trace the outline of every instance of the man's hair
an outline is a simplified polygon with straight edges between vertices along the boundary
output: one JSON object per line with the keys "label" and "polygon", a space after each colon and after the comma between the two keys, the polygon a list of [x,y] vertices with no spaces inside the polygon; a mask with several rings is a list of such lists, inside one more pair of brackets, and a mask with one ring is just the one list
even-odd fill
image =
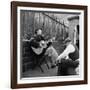
{"label": "man's hair", "polygon": [[42,31],[42,28],[39,28],[35,30],[35,34],[37,34],[37,31],[40,30]]}

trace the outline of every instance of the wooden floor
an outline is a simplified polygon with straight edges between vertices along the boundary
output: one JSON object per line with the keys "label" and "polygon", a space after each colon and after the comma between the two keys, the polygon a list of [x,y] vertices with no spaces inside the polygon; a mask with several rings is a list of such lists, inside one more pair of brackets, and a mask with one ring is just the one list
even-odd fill
{"label": "wooden floor", "polygon": [[52,76],[57,76],[57,67],[53,68],[49,68],[49,70],[45,64],[44,65],[43,63],[42,68],[44,72],[43,73],[39,67],[38,67],[33,70],[31,69],[27,70],[29,71],[24,72],[22,76],[25,77],[39,77]]}
{"label": "wooden floor", "polygon": [[[49,70],[45,64],[43,64],[42,67],[44,71],[43,73],[39,67],[38,67],[35,69],[34,70],[30,69],[27,71],[23,73],[22,78],[28,77],[26,78],[31,77],[44,77],[57,76],[58,67],[53,68],[49,68]],[[80,74],[79,70],[79,66],[76,71],[76,75],[79,75]],[[71,72],[72,72],[72,71],[71,70]]]}

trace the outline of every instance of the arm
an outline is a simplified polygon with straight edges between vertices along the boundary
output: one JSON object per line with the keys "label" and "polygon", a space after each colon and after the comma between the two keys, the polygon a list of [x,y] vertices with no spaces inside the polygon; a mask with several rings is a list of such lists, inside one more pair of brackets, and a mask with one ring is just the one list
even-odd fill
{"label": "arm", "polygon": [[31,38],[30,42],[30,46],[36,48],[40,47],[39,41],[38,43],[34,38]]}
{"label": "arm", "polygon": [[68,57],[68,54],[75,51],[75,49],[73,45],[71,44],[69,45],[68,45],[64,51],[58,56],[57,61],[59,61],[60,62],[62,58],[64,58]]}

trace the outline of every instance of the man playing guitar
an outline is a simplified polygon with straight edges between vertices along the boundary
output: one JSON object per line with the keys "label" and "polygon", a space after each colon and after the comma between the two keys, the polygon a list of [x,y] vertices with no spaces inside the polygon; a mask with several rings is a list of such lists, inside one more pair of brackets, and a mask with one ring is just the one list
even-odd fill
{"label": "man playing guitar", "polygon": [[33,61],[35,57],[37,60],[37,61],[41,58],[42,58],[43,55],[47,55],[51,57],[52,61],[51,63],[51,67],[54,67],[55,65],[54,66],[55,62],[55,61],[58,56],[58,55],[55,49],[53,48],[52,44],[53,40],[54,42],[55,40],[54,36],[52,39],[46,41],[43,35],[42,34],[42,30],[41,29],[37,29],[36,28],[34,37],[30,39],[30,50],[32,58]]}

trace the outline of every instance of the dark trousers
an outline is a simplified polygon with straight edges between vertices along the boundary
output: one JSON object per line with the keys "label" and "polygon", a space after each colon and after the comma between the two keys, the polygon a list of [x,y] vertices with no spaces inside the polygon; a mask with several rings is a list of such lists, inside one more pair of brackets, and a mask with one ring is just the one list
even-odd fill
{"label": "dark trousers", "polygon": [[[75,61],[71,60],[67,59],[69,60],[62,59],[61,61],[62,62],[58,64],[58,71],[57,75],[60,76],[71,75],[75,75],[76,74],[75,71],[76,67],[78,67],[79,63],[79,61]],[[71,71],[70,72],[70,70],[71,70]]]}

